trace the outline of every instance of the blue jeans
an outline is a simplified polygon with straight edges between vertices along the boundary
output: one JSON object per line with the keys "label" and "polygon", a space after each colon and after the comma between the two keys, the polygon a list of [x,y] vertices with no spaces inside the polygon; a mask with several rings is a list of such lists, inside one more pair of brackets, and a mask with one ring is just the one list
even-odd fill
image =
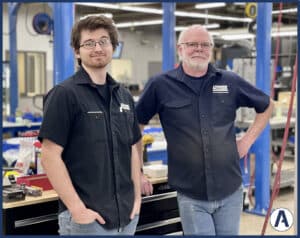
{"label": "blue jeans", "polygon": [[59,225],[59,234],[62,235],[108,235],[106,236],[115,235],[134,235],[137,225],[139,219],[139,215],[136,215],[132,221],[126,226],[121,229],[110,229],[110,230],[103,228],[103,226],[99,224],[99,223],[95,221],[89,224],[78,224],[76,223],[72,220],[70,212],[67,210],[63,211],[65,212],[60,213],[58,217]]}
{"label": "blue jeans", "polygon": [[184,235],[238,235],[239,231],[240,220],[240,216],[242,211],[243,199],[243,189],[241,185],[234,193],[225,198],[221,200],[215,201],[204,201],[193,199],[184,195],[179,192],[177,196],[179,208]]}

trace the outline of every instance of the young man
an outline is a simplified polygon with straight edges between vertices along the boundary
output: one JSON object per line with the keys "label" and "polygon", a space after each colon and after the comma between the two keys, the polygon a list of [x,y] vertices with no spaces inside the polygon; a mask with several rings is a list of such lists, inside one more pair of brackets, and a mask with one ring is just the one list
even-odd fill
{"label": "young man", "polygon": [[72,30],[71,44],[80,67],[78,71],[68,79],[53,88],[47,95],[44,102],[44,118],[40,131],[39,138],[42,142],[42,164],[47,175],[59,197],[59,235],[133,235],[137,226],[141,202],[140,179],[140,160],[137,148],[141,136],[134,110],[134,102],[129,92],[113,79],[107,72],[107,65],[111,62],[113,52],[118,44],[118,32],[111,19],[101,16],[82,19],[75,24]]}
{"label": "young man", "polygon": [[[212,55],[213,41],[206,29],[200,25],[194,25],[189,27],[180,34],[177,48],[181,63],[179,67],[163,74],[151,78],[145,87],[136,107],[139,123],[145,125],[158,112],[168,145],[168,164],[169,168],[168,177],[169,184],[178,191],[178,201],[182,224],[185,235],[238,235],[240,215],[242,208],[242,182],[239,159],[246,155],[249,149],[266,125],[272,113],[273,103],[270,97],[254,87],[234,73],[217,69],[209,63]],[[236,111],[240,107],[253,107],[256,111],[256,117],[252,125],[241,140],[236,141],[234,124]]]}

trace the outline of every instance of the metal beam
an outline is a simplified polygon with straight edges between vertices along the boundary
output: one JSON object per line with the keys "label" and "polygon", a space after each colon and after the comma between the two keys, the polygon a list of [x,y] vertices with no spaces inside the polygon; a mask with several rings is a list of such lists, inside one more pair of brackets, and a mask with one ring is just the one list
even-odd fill
{"label": "metal beam", "polygon": [[[270,96],[270,83],[271,75],[270,77],[271,65],[271,38],[272,16],[272,3],[268,3],[258,2],[257,26],[256,45],[257,49],[256,66],[256,86]],[[270,124],[263,131],[252,147],[256,157],[255,170],[256,171],[255,178],[255,207],[252,212],[259,215],[265,215],[268,209],[270,200],[270,133]]]}
{"label": "metal beam", "polygon": [[162,70],[165,71],[169,70],[173,68],[174,68],[175,62],[176,37],[175,32],[175,23],[176,25],[175,17],[174,13],[176,8],[176,3],[167,2],[163,2],[163,23],[162,27],[163,39],[163,45],[162,66]]}
{"label": "metal beam", "polygon": [[74,63],[74,56],[73,51],[70,45],[71,32],[74,21],[74,3],[61,3],[57,2],[51,4],[53,10],[54,30],[54,44],[53,49],[54,47],[53,57],[54,61],[53,80],[53,84],[55,85],[61,82],[69,77],[73,74],[75,70]]}
{"label": "metal beam", "polygon": [[10,69],[10,87],[9,91],[10,111],[10,115],[15,117],[15,113],[18,106],[18,72],[17,51],[17,35],[16,31],[17,25],[17,16],[18,10],[21,4],[19,3],[8,3],[9,19],[9,46],[10,44],[9,51],[10,57],[9,61]]}

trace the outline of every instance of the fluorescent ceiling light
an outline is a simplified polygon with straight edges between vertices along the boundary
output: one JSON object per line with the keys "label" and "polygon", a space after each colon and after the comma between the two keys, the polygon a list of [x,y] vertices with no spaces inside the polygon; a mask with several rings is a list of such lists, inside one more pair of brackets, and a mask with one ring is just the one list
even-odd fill
{"label": "fluorescent ceiling light", "polygon": [[84,19],[91,16],[103,16],[103,15],[109,18],[112,18],[113,16],[113,14],[109,13],[102,13],[100,14],[91,14],[85,15],[81,17],[80,16],[80,20]]}
{"label": "fluorescent ceiling light", "polygon": [[126,6],[131,5],[144,5],[153,4],[153,2],[126,2],[124,3],[119,3],[119,5],[128,5]]}
{"label": "fluorescent ceiling light", "polygon": [[[154,25],[158,25],[163,23],[163,20],[161,19],[155,19],[157,20],[142,21],[128,22],[120,23],[116,23],[117,28],[123,28],[139,26]],[[212,24],[202,25],[207,29],[215,29],[220,27],[220,25],[216,23],[217,24]],[[175,31],[181,31],[187,28],[186,26],[177,26],[176,28],[175,26]],[[217,34],[212,34],[215,35],[219,35]]]}
{"label": "fluorescent ceiling light", "polygon": [[208,3],[196,4],[195,7],[197,9],[204,9],[213,8],[217,8],[221,7],[226,6],[226,3],[224,2],[217,2],[213,3]]}
{"label": "fluorescent ceiling light", "polygon": [[[227,40],[237,40],[248,39],[252,39],[256,37],[256,35],[247,33],[235,34],[230,34],[229,32],[227,33],[223,33],[221,36],[222,39]],[[279,32],[273,32],[271,33],[271,37],[275,37],[278,36],[282,37],[297,36],[297,32],[296,30],[292,30],[290,31],[282,31],[278,33]]]}
{"label": "fluorescent ceiling light", "polygon": [[121,10],[138,12],[145,13],[159,14],[161,15],[163,14],[163,10],[159,9],[149,8],[137,7],[125,6],[121,6],[120,9]]}
{"label": "fluorescent ceiling light", "polygon": [[279,32],[272,32],[271,35],[272,37],[281,36],[279,37],[288,36],[297,36],[297,31],[285,31],[281,32],[277,33]]}
{"label": "fluorescent ceiling light", "polygon": [[[157,14],[161,15],[163,14],[163,10],[161,9],[149,8],[135,7],[131,6],[127,6],[116,4],[95,3],[90,3],[78,2],[77,5],[81,5],[88,6],[104,8],[109,9],[116,9],[129,11],[147,13]],[[195,12],[175,11],[175,16],[189,17],[192,18],[213,19],[229,21],[241,22],[245,22],[249,23],[252,22],[252,18],[247,18],[229,17],[214,15],[208,14],[204,14]]]}
{"label": "fluorescent ceiling light", "polygon": [[118,5],[113,4],[99,3],[90,3],[78,2],[74,4],[79,5],[81,5],[85,6],[96,7],[110,9],[120,9],[120,6]]}
{"label": "fluorescent ceiling light", "polygon": [[[215,29],[220,27],[220,24],[214,23],[216,24],[211,24],[203,25],[203,27],[205,27],[207,29]],[[189,26],[176,26],[175,29],[175,31],[180,31],[184,30]]]}
{"label": "fluorescent ceiling light", "polygon": [[231,17],[222,16],[209,14],[200,13],[190,12],[179,11],[175,11],[175,16],[189,17],[194,18],[200,18],[209,19],[222,20],[231,21],[240,22],[244,22],[249,23],[253,21],[251,18],[247,18]]}
{"label": "fluorescent ceiling light", "polygon": [[[289,9],[283,9],[282,8],[281,13],[296,13],[297,12],[297,8],[291,8]],[[272,11],[272,14],[279,14],[280,12],[280,10],[276,10]]]}
{"label": "fluorescent ceiling light", "polygon": [[255,35],[251,34],[230,34],[226,35],[222,35],[221,38],[225,40],[238,40],[247,39],[251,39],[255,38]]}
{"label": "fluorescent ceiling light", "polygon": [[163,20],[153,20],[149,21],[144,21],[128,22],[120,23],[116,24],[117,28],[123,28],[139,26],[154,25],[158,25],[163,23]]}
{"label": "fluorescent ceiling light", "polygon": [[77,5],[81,5],[86,6],[96,7],[108,9],[112,9],[128,11],[140,12],[144,13],[161,14],[159,15],[163,14],[163,10],[159,9],[150,8],[138,7],[129,6],[125,5],[117,4],[96,3],[90,3],[78,2]]}

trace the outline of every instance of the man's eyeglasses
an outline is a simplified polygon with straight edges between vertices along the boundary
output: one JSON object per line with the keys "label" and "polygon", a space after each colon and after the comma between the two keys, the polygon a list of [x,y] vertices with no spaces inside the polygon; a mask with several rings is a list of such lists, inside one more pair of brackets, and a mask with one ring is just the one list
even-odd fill
{"label": "man's eyeglasses", "polygon": [[213,44],[209,42],[186,42],[184,43],[179,43],[183,45],[184,45],[189,49],[197,49],[200,45],[202,49],[205,50],[210,50],[208,49],[212,48]]}
{"label": "man's eyeglasses", "polygon": [[102,47],[106,47],[110,45],[110,43],[111,43],[109,39],[105,38],[98,41],[90,40],[89,40],[80,45],[80,47],[84,47],[86,49],[93,49],[95,48],[97,43]]}

